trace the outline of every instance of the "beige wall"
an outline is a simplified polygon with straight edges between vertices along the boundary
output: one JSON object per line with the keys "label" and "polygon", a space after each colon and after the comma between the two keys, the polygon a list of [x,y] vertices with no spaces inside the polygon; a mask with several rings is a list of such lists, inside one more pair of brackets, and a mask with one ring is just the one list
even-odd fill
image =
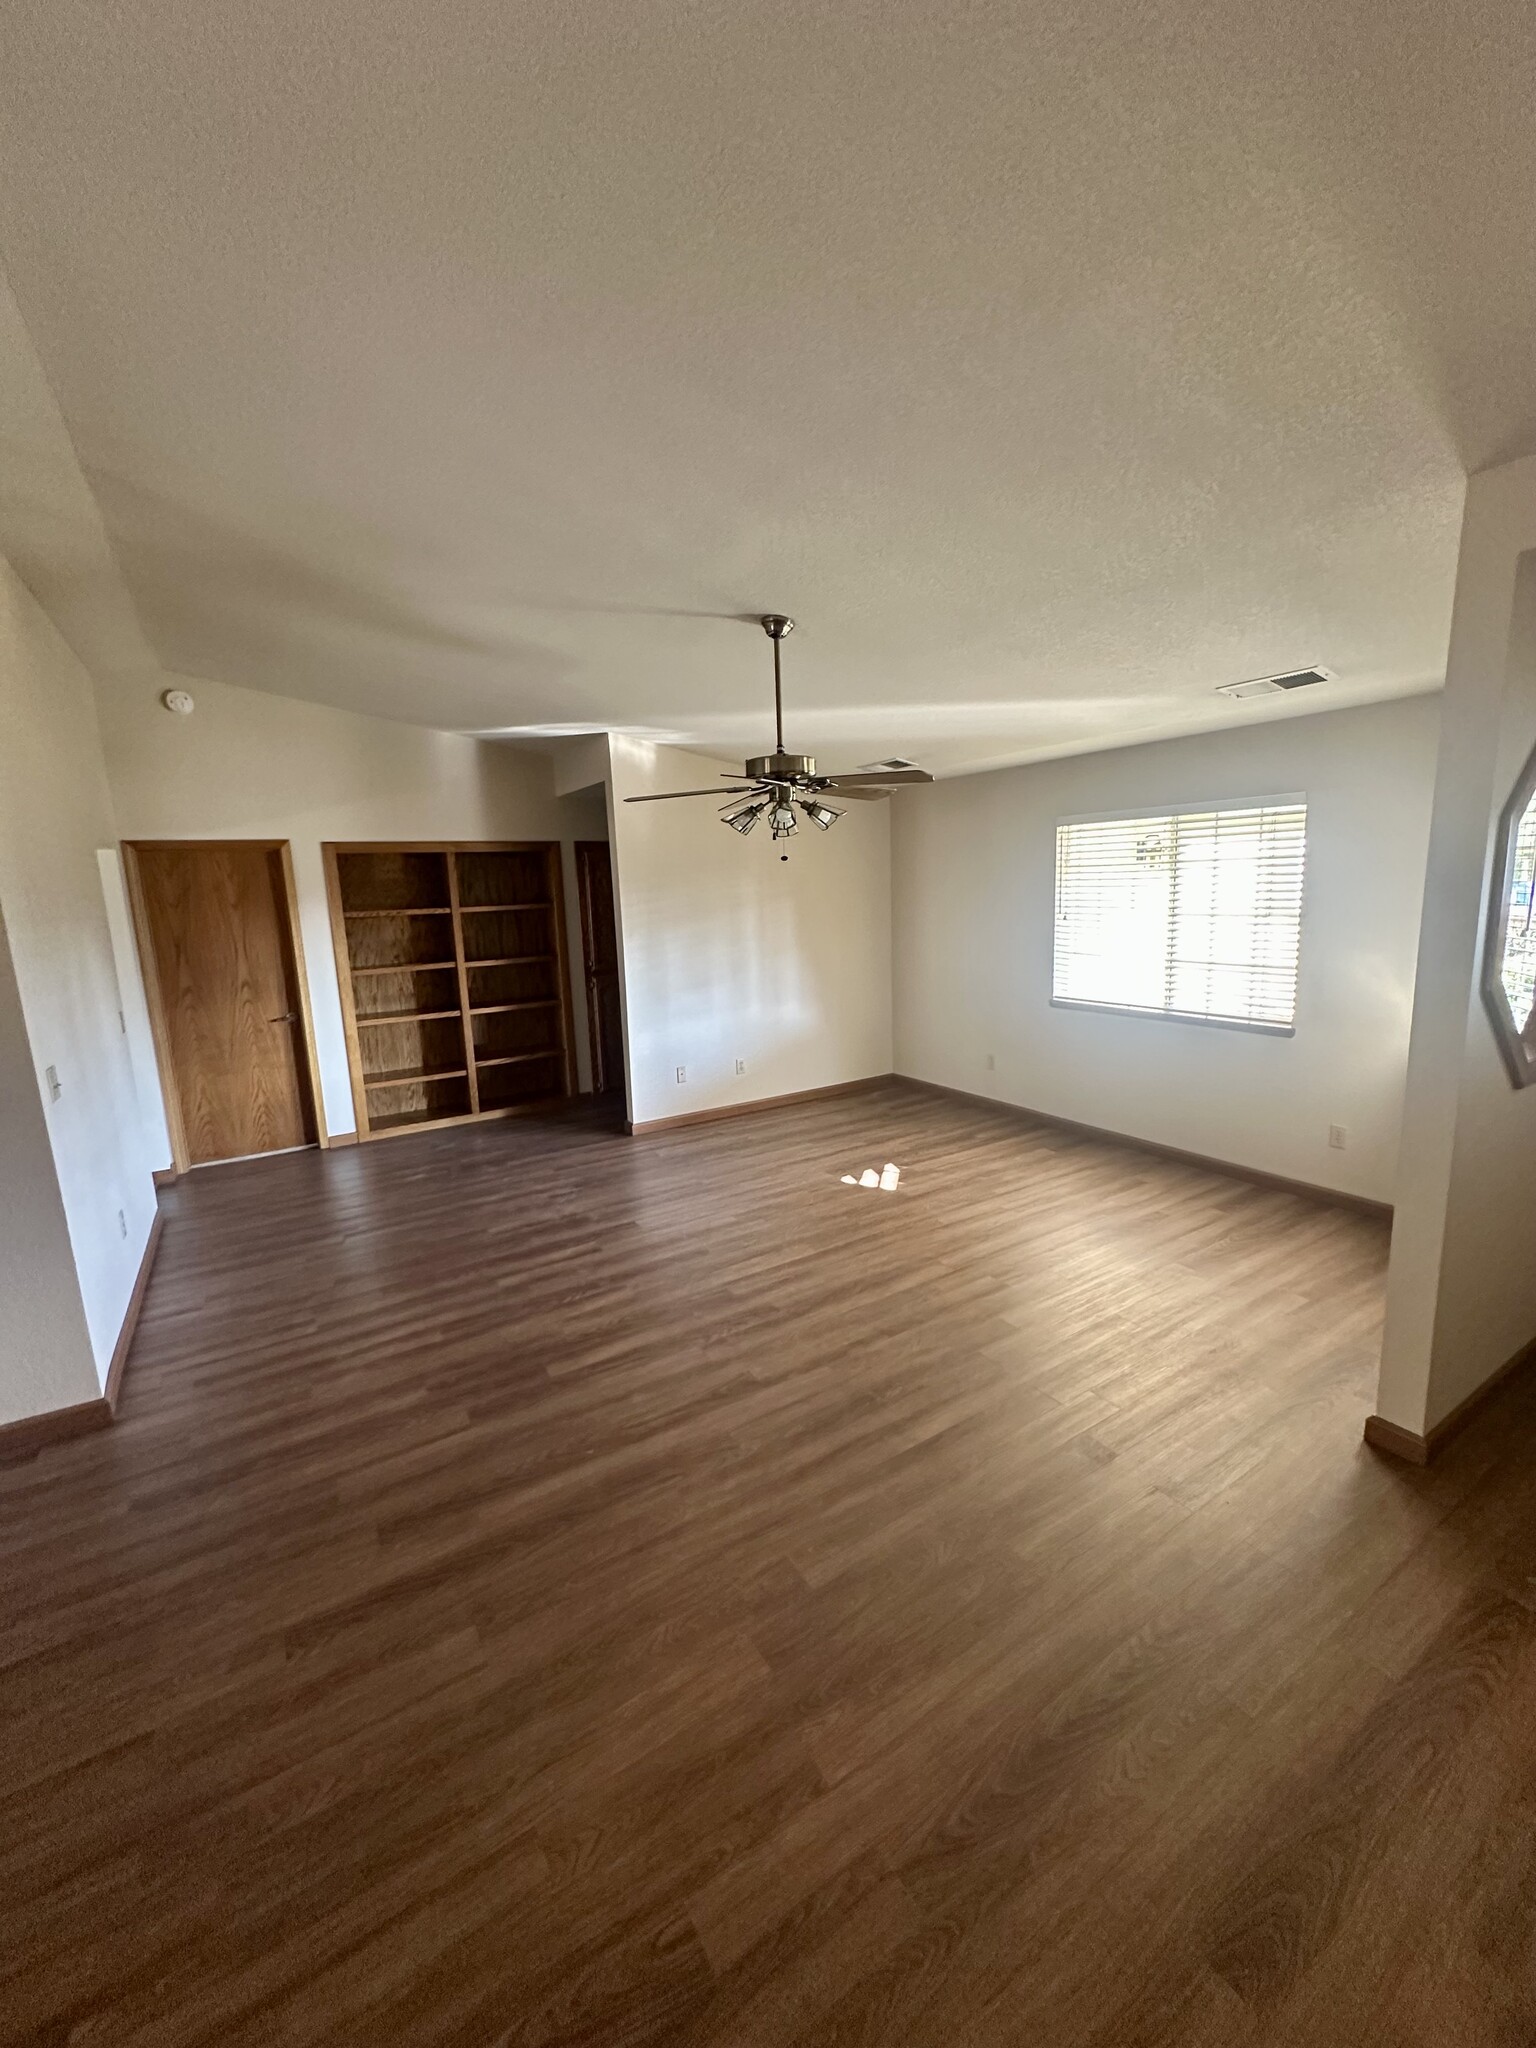
{"label": "beige wall", "polygon": [[889,805],[853,804],[828,834],[804,824],[784,864],[762,824],[745,840],[725,830],[709,800],[627,805],[624,798],[659,790],[708,788],[719,774],[699,756],[616,735],[611,738],[613,819],[628,1038],[631,1116],[640,1122],[887,1073],[891,1066]]}
{"label": "beige wall", "polygon": [[[0,1148],[0,1207],[6,1234],[4,1316],[0,1336],[0,1421],[91,1398],[100,1393],[154,1217],[152,1168],[123,1024],[97,855],[115,836],[90,678],[10,568],[0,562],[0,902],[7,941],[4,1041],[4,1144]],[[51,1241],[56,1216],[67,1228],[67,1259]],[[62,1091],[54,1101],[43,1076],[55,1068]]]}
{"label": "beige wall", "polygon": [[0,922],[0,1313],[0,1423],[95,1399],[101,1391],[43,1107],[39,1099],[33,1057],[8,943]]}
{"label": "beige wall", "polygon": [[1448,663],[1403,1132],[1403,1191],[1394,1231],[1378,1413],[1414,1433],[1431,1429],[1536,1335],[1536,1089],[1510,1086],[1480,995],[1479,978],[1498,815],[1536,739],[1536,457],[1476,475],[1469,482]]}
{"label": "beige wall", "polygon": [[[328,1130],[341,1134],[355,1128],[336,969],[320,848],[325,840],[560,839],[565,843],[568,937],[577,931],[570,843],[602,830],[603,811],[587,797],[557,798],[551,761],[543,754],[204,681],[187,681],[197,707],[189,718],[165,712],[154,684],[102,691],[101,714],[108,769],[122,838],[277,838],[291,842]],[[589,1085],[585,1022],[577,976],[576,1039],[581,1086]]]}
{"label": "beige wall", "polygon": [[[1435,752],[1438,699],[1426,697],[947,781],[897,798],[894,826],[895,1030],[897,1071],[1262,1170],[1384,1201],[1392,1199]],[[1055,825],[1062,817],[1298,793],[1308,796],[1308,842],[1296,1033],[1290,1039],[1173,1021],[1052,1008]],[[1346,1127],[1347,1149],[1329,1147],[1329,1125]]]}

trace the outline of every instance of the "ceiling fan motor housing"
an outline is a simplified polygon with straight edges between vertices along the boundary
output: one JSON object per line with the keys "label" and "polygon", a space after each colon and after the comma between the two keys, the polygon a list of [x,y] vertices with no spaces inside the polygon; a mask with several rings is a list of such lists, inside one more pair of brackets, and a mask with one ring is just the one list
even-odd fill
{"label": "ceiling fan motor housing", "polygon": [[744,765],[746,778],[754,780],[786,780],[799,776],[813,776],[815,772],[815,757],[778,753],[749,758]]}

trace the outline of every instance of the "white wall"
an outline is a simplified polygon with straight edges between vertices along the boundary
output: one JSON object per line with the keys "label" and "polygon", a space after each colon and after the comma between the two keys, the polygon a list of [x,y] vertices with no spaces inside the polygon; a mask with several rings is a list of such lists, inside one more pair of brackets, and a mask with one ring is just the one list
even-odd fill
{"label": "white wall", "polygon": [[614,734],[611,738],[612,821],[629,1059],[630,1115],[636,1123],[888,1073],[891,1067],[889,805],[857,804],[825,835],[805,824],[782,863],[763,825],[745,839],[726,831],[708,800],[628,805],[625,798],[653,791],[709,787],[718,776],[701,757]]}
{"label": "white wall", "polygon": [[1479,977],[1498,816],[1536,739],[1536,457],[1476,475],[1469,481],[1449,653],[1404,1121],[1402,1186],[1392,1246],[1378,1413],[1411,1432],[1426,1433],[1536,1336],[1536,1086],[1516,1091],[1508,1081],[1479,992]]}
{"label": "white wall", "polygon": [[117,1001],[123,1016],[140,1115],[145,1155],[163,1165],[171,1159],[171,1146],[148,1008],[144,991],[120,848],[115,845],[98,850],[97,863],[101,881],[115,970]]}
{"label": "white wall", "polygon": [[[556,797],[551,759],[543,754],[200,680],[186,682],[197,706],[190,718],[164,711],[154,685],[115,687],[100,694],[102,727],[119,828],[122,838],[283,838],[291,843],[327,1127],[333,1135],[355,1129],[338,984],[320,848],[323,841],[558,838],[564,842],[568,922],[574,915],[569,845],[577,837],[592,836],[603,814],[589,799]],[[585,1028],[579,1008],[574,1022],[580,1086],[590,1086]]]}
{"label": "white wall", "polygon": [[[30,1085],[45,1125],[55,1176],[39,1175],[31,1137],[32,1107],[19,1096],[7,1105],[0,1180],[21,1180],[20,1202],[37,1204],[40,1231],[55,1200],[62,1204],[75,1269],[68,1284],[47,1260],[6,1288],[6,1333],[0,1353],[0,1420],[94,1397],[101,1390],[156,1211],[151,1167],[122,1018],[96,853],[116,839],[91,683],[84,669],[7,564],[0,563],[0,898],[26,1037]],[[97,1385],[83,1385],[74,1336],[76,1311],[83,1313]],[[4,1086],[21,1089],[22,1053],[13,1041]],[[43,1076],[55,1067],[63,1092],[53,1102]],[[26,1307],[28,1291],[51,1298]],[[14,1192],[4,1206],[16,1216]]]}
{"label": "white wall", "polygon": [[[1437,731],[1438,698],[1423,697],[943,782],[897,797],[893,831],[896,1071],[1197,1153],[1378,1200],[1392,1200]],[[1295,1036],[1051,1008],[1055,824],[1065,816],[1297,794],[1308,796],[1308,847]],[[1347,1128],[1347,1149],[1329,1148],[1329,1125]]]}
{"label": "white wall", "polygon": [[98,1398],[102,1389],[74,1265],[73,1254],[9,947],[0,924],[0,1424]]}

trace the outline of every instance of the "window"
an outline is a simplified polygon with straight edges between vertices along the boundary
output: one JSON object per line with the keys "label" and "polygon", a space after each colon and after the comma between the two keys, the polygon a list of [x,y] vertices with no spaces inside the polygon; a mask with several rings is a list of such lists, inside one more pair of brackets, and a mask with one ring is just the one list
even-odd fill
{"label": "window", "polygon": [[1483,994],[1512,1083],[1519,1088],[1536,1082],[1536,755],[1533,751],[1501,815],[1493,876],[1494,884],[1484,962]]}
{"label": "window", "polygon": [[1289,797],[1251,806],[1064,823],[1058,826],[1053,1001],[1289,1032],[1294,1022],[1306,827],[1306,801]]}

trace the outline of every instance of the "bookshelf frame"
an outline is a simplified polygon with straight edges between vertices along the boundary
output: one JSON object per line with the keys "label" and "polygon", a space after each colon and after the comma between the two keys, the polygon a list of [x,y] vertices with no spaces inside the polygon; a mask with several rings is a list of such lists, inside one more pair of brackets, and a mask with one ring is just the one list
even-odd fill
{"label": "bookshelf frame", "polygon": [[372,841],[321,843],[358,1141],[521,1114],[571,1099],[577,1091],[561,850],[559,841]]}

